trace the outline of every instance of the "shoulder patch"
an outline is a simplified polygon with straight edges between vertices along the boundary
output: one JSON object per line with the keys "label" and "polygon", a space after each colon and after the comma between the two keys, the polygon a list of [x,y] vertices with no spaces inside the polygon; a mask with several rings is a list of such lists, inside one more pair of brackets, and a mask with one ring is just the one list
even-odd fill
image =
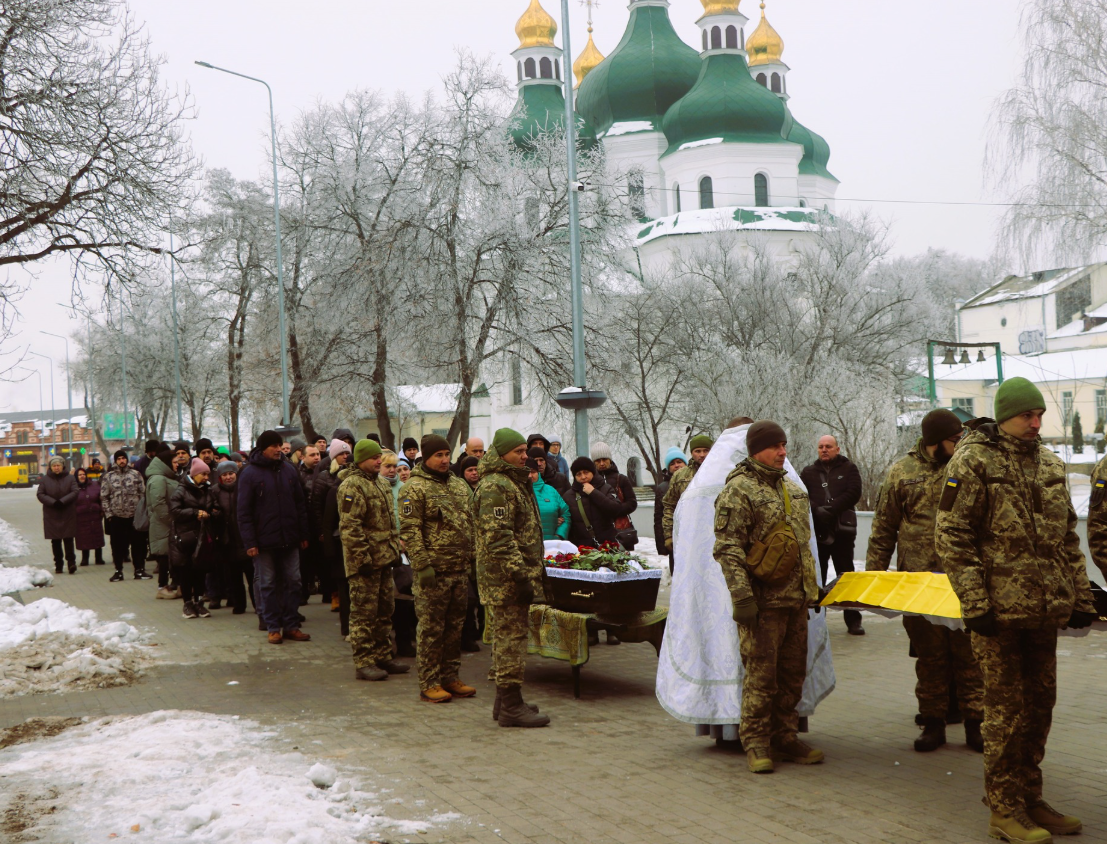
{"label": "shoulder patch", "polygon": [[501,506],[497,505],[492,508],[494,517],[500,519],[506,518],[507,514],[507,510],[506,506]]}
{"label": "shoulder patch", "polygon": [[957,478],[949,477],[946,482],[939,504],[939,510],[948,512],[951,511],[955,502],[960,489],[960,482]]}
{"label": "shoulder patch", "polygon": [[401,511],[402,515],[406,516],[410,516],[413,512],[413,508],[410,499],[406,499],[403,503]]}

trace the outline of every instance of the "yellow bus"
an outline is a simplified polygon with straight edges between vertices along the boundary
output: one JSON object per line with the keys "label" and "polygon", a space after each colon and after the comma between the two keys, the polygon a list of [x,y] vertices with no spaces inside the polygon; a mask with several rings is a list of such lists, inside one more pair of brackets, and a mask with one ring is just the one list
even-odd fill
{"label": "yellow bus", "polygon": [[4,488],[21,487],[26,487],[30,486],[28,467],[24,464],[16,464],[14,465],[0,467],[0,487]]}

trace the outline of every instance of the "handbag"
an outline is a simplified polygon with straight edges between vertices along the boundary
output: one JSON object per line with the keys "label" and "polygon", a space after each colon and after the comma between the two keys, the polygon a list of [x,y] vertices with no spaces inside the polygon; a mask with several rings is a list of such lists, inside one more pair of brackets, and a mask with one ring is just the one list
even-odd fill
{"label": "handbag", "polygon": [[751,575],[764,583],[773,584],[786,580],[792,573],[800,557],[800,544],[788,521],[792,511],[791,502],[786,483],[782,482],[783,495],[785,508],[785,518],[774,525],[762,540],[753,542],[746,555],[746,563]]}
{"label": "handbag", "polygon": [[190,565],[200,571],[210,571],[215,558],[215,538],[208,530],[207,519],[201,523],[200,533],[190,559]]}
{"label": "handbag", "polygon": [[589,536],[594,547],[598,548],[599,544],[596,539],[593,528],[586,514],[583,504],[582,498],[574,492],[574,496],[576,501],[578,510],[586,528]]}
{"label": "handbag", "polygon": [[135,531],[142,532],[147,532],[150,526],[150,522],[146,504],[145,496],[144,495],[139,498],[137,502],[133,519],[133,525]]}

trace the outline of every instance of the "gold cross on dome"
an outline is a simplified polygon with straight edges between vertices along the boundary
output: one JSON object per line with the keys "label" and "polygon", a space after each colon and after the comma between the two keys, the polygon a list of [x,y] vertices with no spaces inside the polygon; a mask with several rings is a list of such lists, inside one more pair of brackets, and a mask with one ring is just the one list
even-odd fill
{"label": "gold cross on dome", "polygon": [[588,11],[588,31],[592,33],[592,9],[599,6],[601,4],[596,0],[580,0],[580,4],[587,7]]}

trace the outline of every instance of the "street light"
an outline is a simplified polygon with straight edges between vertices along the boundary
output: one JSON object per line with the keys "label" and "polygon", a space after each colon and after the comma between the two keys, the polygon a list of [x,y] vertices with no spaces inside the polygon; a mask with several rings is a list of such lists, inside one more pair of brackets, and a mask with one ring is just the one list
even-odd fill
{"label": "street light", "polygon": [[[38,387],[40,403],[40,416],[44,416],[44,411],[42,393],[42,384],[41,373],[36,369],[29,371],[37,376],[38,380]],[[45,437],[40,442],[40,451],[41,453],[39,467],[40,473],[46,459],[46,452]]]}
{"label": "street light", "polygon": [[70,365],[68,347],[68,338],[51,332],[44,331],[40,331],[41,334],[62,339],[65,344],[66,365],[67,377],[67,398],[68,408],[67,412],[69,419],[67,426],[68,433],[69,453],[70,461],[73,457],[72,415],[72,397],[71,388]]}
{"label": "street light", "polygon": [[[92,377],[92,327],[91,312],[85,313],[87,323],[88,347],[86,366],[86,390],[90,415],[90,446],[89,451],[90,461],[92,455],[96,453],[96,416]],[[60,303],[56,303],[61,307],[75,314],[79,313],[74,307]]]}
{"label": "street light", "polygon": [[282,428],[288,429],[290,425],[288,376],[287,363],[287,334],[285,326],[285,290],[284,285],[281,247],[280,208],[275,129],[275,121],[272,90],[268,83],[261,79],[243,74],[202,61],[195,61],[196,65],[260,83],[266,87],[269,97],[273,167],[274,208],[276,240],[276,257],[279,293],[279,322],[282,383]]}
{"label": "street light", "polygon": [[183,414],[181,381],[179,335],[175,278],[175,269],[174,240],[172,231],[170,231],[170,254],[171,280],[172,314],[174,340],[175,368],[175,393],[178,423],[178,438],[183,439]]}
{"label": "street light", "polygon": [[50,363],[50,389],[51,399],[52,421],[52,439],[56,446],[56,412],[54,399],[53,370],[53,365],[52,358],[45,355],[28,349],[28,353],[32,355],[44,358]]}

